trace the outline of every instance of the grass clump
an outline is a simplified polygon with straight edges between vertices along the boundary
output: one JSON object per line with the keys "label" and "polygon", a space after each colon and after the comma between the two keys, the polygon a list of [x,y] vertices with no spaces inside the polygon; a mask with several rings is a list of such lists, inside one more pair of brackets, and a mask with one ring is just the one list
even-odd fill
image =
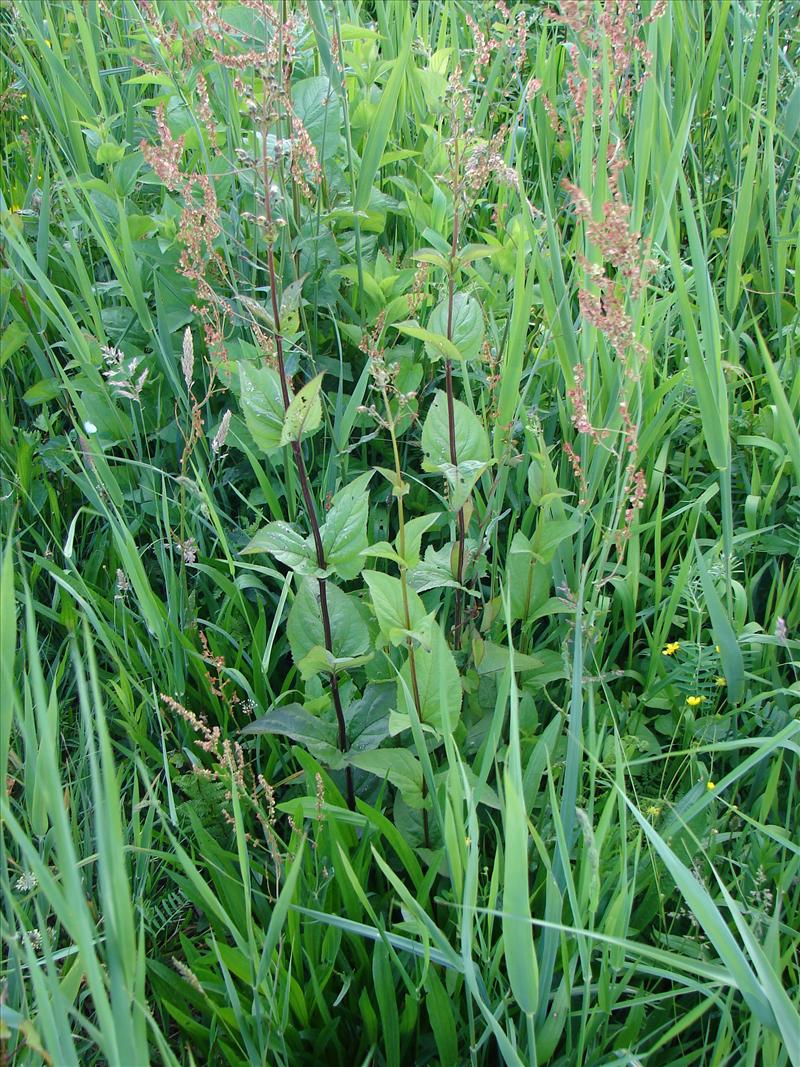
{"label": "grass clump", "polygon": [[2,216],[0,778],[3,827],[0,1025],[5,1057],[17,1064],[494,1064],[794,1064],[800,1057],[797,806],[800,591],[800,377],[797,373],[798,111],[796,3],[734,1],[535,4],[118,0],[18,0],[2,9]]}

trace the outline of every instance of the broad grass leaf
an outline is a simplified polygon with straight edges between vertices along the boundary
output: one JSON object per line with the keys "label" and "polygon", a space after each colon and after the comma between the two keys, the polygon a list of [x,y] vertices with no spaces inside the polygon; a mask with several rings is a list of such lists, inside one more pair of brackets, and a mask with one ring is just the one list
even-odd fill
{"label": "broad grass leaf", "polygon": [[742,699],[744,688],[744,666],[742,654],[729,619],[715,588],[699,546],[695,543],[695,551],[698,571],[711,622],[714,639],[720,650],[720,657],[727,686],[728,697],[734,704]]}
{"label": "broad grass leaf", "polygon": [[530,894],[528,871],[528,842],[527,819],[521,792],[508,771],[504,779],[505,798],[503,824],[505,833],[504,852],[505,856],[502,924],[505,961],[512,992],[521,1009],[528,1014],[535,1012],[538,998],[538,966],[533,940],[533,928],[531,923]]}

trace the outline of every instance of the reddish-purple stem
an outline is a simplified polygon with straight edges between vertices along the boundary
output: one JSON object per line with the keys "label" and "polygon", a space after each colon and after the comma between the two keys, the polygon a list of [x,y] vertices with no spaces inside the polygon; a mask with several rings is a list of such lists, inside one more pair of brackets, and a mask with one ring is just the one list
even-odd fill
{"label": "reddish-purple stem", "polygon": [[[326,567],[324,551],[316,508],[309,484],[301,445],[299,440],[292,442],[292,450],[315,546],[318,567],[323,571]],[[267,257],[276,351],[284,409],[289,408],[290,398],[286,376],[280,324],[274,254],[270,233],[267,248]],[[339,750],[347,752],[347,740],[346,727],[336,675],[332,670],[328,677],[337,721]],[[318,583],[322,623],[326,650],[333,655],[332,633],[325,578],[319,578]],[[263,156],[263,174],[265,190],[265,212],[268,230],[272,230],[272,218],[267,161]],[[346,767],[345,772],[347,799],[350,810],[355,810],[355,795],[351,767]],[[266,130],[263,137],[266,146]]]}

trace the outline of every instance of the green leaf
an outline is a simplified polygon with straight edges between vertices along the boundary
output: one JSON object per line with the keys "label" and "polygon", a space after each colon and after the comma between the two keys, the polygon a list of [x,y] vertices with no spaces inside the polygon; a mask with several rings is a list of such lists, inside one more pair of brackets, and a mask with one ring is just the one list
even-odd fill
{"label": "green leaf", "polygon": [[369,500],[367,488],[373,472],[369,471],[362,474],[336,493],[321,532],[326,565],[344,580],[353,580],[364,567],[364,552],[368,548],[367,527]]}
{"label": "green leaf", "polygon": [[533,928],[531,923],[530,892],[528,869],[528,839],[527,816],[521,790],[515,780],[518,776],[507,768],[504,777],[505,799],[503,817],[505,836],[504,856],[503,935],[504,954],[509,981],[515,1000],[526,1014],[531,1014],[536,1011],[538,992],[538,966],[533,940]]}
{"label": "green leaf", "polygon": [[348,754],[347,762],[353,766],[387,780],[399,790],[408,806],[420,809],[426,804],[422,794],[422,768],[416,757],[406,749],[395,748]]}
{"label": "green leaf", "polygon": [[[432,513],[413,518],[405,523],[405,554],[404,561],[407,567],[411,568],[417,565],[420,560],[421,543],[422,537],[434,524],[439,517],[438,513]],[[399,535],[395,540],[395,544],[399,553]]]}
{"label": "green leaf", "polygon": [[458,348],[444,334],[435,332],[421,327],[415,320],[406,320],[395,324],[394,328],[406,335],[425,342],[426,353],[433,359],[445,358],[454,361],[462,359]]}
{"label": "green leaf", "polygon": [[[453,731],[458,723],[462,701],[462,691],[459,673],[452,652],[438,623],[433,622],[430,629],[430,649],[417,648],[413,651],[417,690],[420,700],[419,715],[422,723],[433,727],[441,734]],[[409,707],[409,701],[414,699],[410,658],[408,658],[401,669],[397,684],[397,705],[399,712],[411,718],[413,709]]]}
{"label": "green leaf", "polygon": [[125,156],[125,147],[113,141],[107,141],[100,145],[97,150],[95,157],[95,161],[98,165],[102,165],[117,162]]}
{"label": "green leaf", "polygon": [[575,514],[568,519],[554,519],[542,514],[537,525],[536,532],[531,543],[531,552],[535,559],[543,563],[551,562],[559,545],[564,541],[570,538],[577,532],[581,525],[582,519],[579,514]]}
{"label": "green leaf", "polygon": [[320,396],[324,372],[321,372],[307,383],[292,400],[285,413],[279,443],[283,446],[299,440],[306,434],[313,432],[320,426],[322,419],[322,408]]}
{"label": "green leaf", "polygon": [[324,760],[337,759],[339,753],[336,747],[337,733],[335,726],[322,720],[297,703],[292,703],[273,708],[268,715],[253,721],[243,728],[242,734],[274,734],[288,737]]}
{"label": "green leaf", "polygon": [[[369,631],[355,600],[332,583],[326,581],[326,594],[331,624],[332,642],[332,653],[336,658],[359,657],[370,650]],[[298,665],[315,646],[326,647],[320,604],[319,582],[311,578],[304,578],[292,606],[287,622],[287,634],[294,662]]]}
{"label": "green leaf", "polygon": [[390,682],[368,684],[361,698],[350,705],[345,711],[349,749],[352,753],[376,749],[389,735],[388,723],[390,713],[396,703],[396,685]]}
{"label": "green leaf", "polygon": [[392,494],[397,497],[401,497],[405,495],[409,492],[410,486],[393,470],[379,466],[374,467],[392,486]]}
{"label": "green leaf", "polygon": [[4,329],[2,341],[2,346],[0,346],[0,367],[2,367],[19,348],[28,341],[30,333],[23,323],[18,320],[14,320]]}
{"label": "green leaf", "polygon": [[242,362],[239,366],[240,400],[246,425],[256,445],[268,454],[280,447],[284,416],[284,409],[279,376],[272,368],[258,367]]}
{"label": "green leaf", "polygon": [[[485,335],[484,321],[479,303],[473,296],[460,292],[454,294],[450,340],[457,350],[457,358],[462,360],[473,359],[480,354]],[[433,333],[447,336],[448,314],[448,301],[446,297],[433,309],[428,324],[428,329]],[[432,358],[434,353],[430,352],[426,343],[426,350]]]}
{"label": "green leaf", "polygon": [[[451,465],[447,398],[444,392],[438,390],[427,414],[423,428],[421,441],[424,455],[423,468],[427,471],[443,471],[445,467]],[[487,463],[490,457],[488,436],[484,427],[475,414],[462,402],[454,400],[454,421],[457,465],[470,462]]]}
{"label": "green leaf", "polygon": [[758,326],[754,324],[759,349],[764,365],[767,380],[772,395],[779,430],[794,465],[796,481],[800,482],[800,434],[797,410],[793,411],[782,385],[780,377],[773,362]]}
{"label": "green leaf", "polygon": [[449,489],[448,500],[452,510],[457,511],[461,509],[469,498],[475,485],[484,472],[488,469],[490,463],[469,460],[460,462],[455,466],[448,463],[442,464],[439,469],[446,479]]}
{"label": "green leaf", "polygon": [[366,145],[362,156],[355,196],[354,211],[364,211],[368,206],[372,193],[373,184],[394,120],[400,90],[405,79],[406,69],[411,54],[412,36],[409,34],[399,55],[394,61],[390,76],[383,90],[378,108],[370,127]]}
{"label": "green leaf", "polygon": [[744,667],[742,654],[732,627],[707,568],[698,544],[694,542],[698,571],[711,622],[714,639],[719,647],[723,673],[726,679],[728,698],[733,704],[741,700],[744,689]]}
{"label": "green leaf", "polygon": [[56,398],[61,392],[62,387],[58,379],[52,377],[41,379],[27,389],[22,398],[25,403],[32,406],[48,402]]}
{"label": "green leaf", "polygon": [[300,322],[299,313],[303,285],[308,275],[304,275],[284,288],[282,294],[279,314],[282,334],[291,334],[297,331]]}
{"label": "green leaf", "polygon": [[449,272],[449,260],[442,253],[430,248],[423,248],[414,254],[413,258],[418,261],[428,263],[438,267],[446,273]]}
{"label": "green leaf", "polygon": [[457,588],[459,584],[453,573],[452,564],[454,544],[449,543],[437,549],[430,545],[426,551],[424,560],[417,564],[409,573],[408,577],[412,588],[419,592],[436,588],[450,587]]}
{"label": "green leaf", "polygon": [[303,123],[316,150],[319,162],[324,163],[335,155],[341,142],[342,115],[340,102],[328,77],[318,76],[304,79],[294,83],[291,91],[293,110]]}
{"label": "green leaf", "polygon": [[459,1044],[452,1002],[445,987],[434,968],[429,968],[425,982],[426,993],[425,1005],[440,1064],[455,1064],[459,1062]]}
{"label": "green leaf", "polygon": [[422,599],[410,588],[407,595],[408,599],[409,626],[406,619],[401,580],[378,571],[365,571],[364,576],[370,591],[372,602],[381,632],[385,638],[395,645],[401,645],[409,635],[415,636],[419,639],[427,640],[429,621],[432,617],[427,615]]}
{"label": "green leaf", "polygon": [[297,663],[298,668],[304,681],[308,680],[321,673],[331,674],[363,665],[371,659],[373,654],[370,652],[360,656],[342,657],[335,657],[322,646],[316,645]]}
{"label": "green leaf", "polygon": [[281,521],[276,521],[270,523],[259,531],[242,551],[242,555],[260,552],[267,552],[301,575],[312,575],[324,578],[325,572],[318,568],[314,545],[311,537],[305,537],[291,524]]}
{"label": "green leaf", "polygon": [[380,1032],[381,1044],[384,1050],[386,1067],[400,1067],[400,1023],[395,986],[389,956],[389,949],[382,941],[378,941],[373,948],[372,983],[379,1011],[381,1023]]}
{"label": "green leaf", "polygon": [[403,559],[393,547],[387,541],[379,541],[362,551],[362,555],[369,558],[380,558],[389,559],[401,565],[404,563]]}
{"label": "green leaf", "polygon": [[546,598],[550,587],[550,572],[537,562],[530,541],[519,529],[512,539],[506,565],[506,585],[510,595],[511,622],[527,619]]}

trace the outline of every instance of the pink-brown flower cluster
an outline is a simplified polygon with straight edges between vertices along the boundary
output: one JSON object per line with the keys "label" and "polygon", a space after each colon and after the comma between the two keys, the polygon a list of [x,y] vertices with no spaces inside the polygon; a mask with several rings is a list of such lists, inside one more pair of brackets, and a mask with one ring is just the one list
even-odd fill
{"label": "pink-brown flower cluster", "polygon": [[[642,15],[639,0],[604,0],[597,15],[594,0],[560,0],[559,10],[546,9],[546,18],[566,26],[579,43],[570,42],[567,47],[572,67],[566,78],[578,119],[583,119],[591,80],[594,109],[599,114],[603,101],[602,78],[591,76],[602,69],[605,54],[610,55],[612,88],[619,112],[630,115],[634,90],[638,92],[649,75],[648,66],[652,58],[641,35],[642,29],[662,15],[666,8],[666,0],[658,0],[647,16]],[[641,62],[641,76],[635,85],[632,76],[637,56]]]}

